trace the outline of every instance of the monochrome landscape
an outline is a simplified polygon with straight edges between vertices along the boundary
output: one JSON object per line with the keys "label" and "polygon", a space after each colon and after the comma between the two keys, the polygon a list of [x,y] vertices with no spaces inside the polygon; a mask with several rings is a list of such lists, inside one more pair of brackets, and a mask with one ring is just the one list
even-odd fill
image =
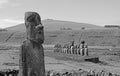
{"label": "monochrome landscape", "polygon": [[[57,2],[53,0],[53,3],[48,1],[41,1],[30,1],[30,3],[26,0],[27,1],[19,0],[14,0],[13,2],[9,0],[5,0],[6,2],[2,0],[0,3],[0,10],[2,10],[0,21],[0,76],[120,76],[120,24],[119,13],[118,8],[120,7],[117,1],[107,1],[109,0],[97,1],[93,0],[89,2],[88,0],[84,1],[80,0],[81,1],[61,1]],[[16,13],[6,13],[10,11],[4,9],[9,6],[11,6],[11,11],[16,10]],[[14,4],[16,3],[16,5],[12,6],[9,3],[8,6],[1,5],[7,2],[10,2]],[[19,18],[10,17],[12,19],[3,19],[10,16],[10,14]],[[5,11],[6,16],[2,16]],[[17,4],[17,3],[21,3],[21,5]],[[10,25],[13,23],[15,25]],[[46,6],[42,4],[48,5]],[[112,4],[114,5],[112,8]],[[35,2],[35,4],[32,3]],[[15,8],[12,7],[17,7]],[[19,20],[20,17],[20,22]]]}

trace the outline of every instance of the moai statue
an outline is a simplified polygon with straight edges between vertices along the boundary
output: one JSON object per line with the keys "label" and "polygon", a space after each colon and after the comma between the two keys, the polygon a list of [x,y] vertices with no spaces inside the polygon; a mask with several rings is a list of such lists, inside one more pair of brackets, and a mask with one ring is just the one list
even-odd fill
{"label": "moai statue", "polygon": [[68,54],[68,42],[66,45],[66,54]]}
{"label": "moai statue", "polygon": [[81,55],[81,43],[79,43],[78,46],[77,51],[78,55]]}
{"label": "moai statue", "polygon": [[78,44],[77,47],[77,55],[80,55],[80,49]]}
{"label": "moai statue", "polygon": [[68,48],[67,51],[69,55],[70,53],[70,44],[68,44]]}
{"label": "moai statue", "polygon": [[67,54],[69,54],[69,45],[68,43],[67,50]]}
{"label": "moai statue", "polygon": [[71,54],[74,54],[74,46],[69,47],[71,48],[70,51],[71,49]]}
{"label": "moai statue", "polygon": [[58,44],[55,44],[54,47],[54,52],[58,52]]}
{"label": "moai statue", "polygon": [[88,47],[86,43],[84,50],[84,55],[87,56],[88,56]]}
{"label": "moai statue", "polygon": [[84,49],[85,41],[82,41],[80,45],[80,53],[83,57],[84,55]]}
{"label": "moai statue", "polygon": [[71,46],[74,46],[74,41],[71,41]]}
{"label": "moai statue", "polygon": [[69,49],[68,50],[70,55],[71,53],[71,45],[69,45]]}
{"label": "moai statue", "polygon": [[74,54],[74,41],[71,41],[71,54]]}
{"label": "moai statue", "polygon": [[75,45],[74,48],[74,54],[77,54],[77,45]]}
{"label": "moai statue", "polygon": [[26,12],[25,15],[25,23],[27,35],[27,38],[23,43],[21,47],[20,56],[20,60],[19,58],[20,62],[19,63],[20,67],[18,76],[45,76],[45,70],[44,57],[44,53],[42,44],[44,41],[44,32],[43,27],[41,23],[41,19],[38,13],[34,12]]}
{"label": "moai statue", "polygon": [[65,44],[63,48],[63,53],[65,53],[66,55],[67,51],[67,44]]}
{"label": "moai statue", "polygon": [[67,44],[65,47],[65,54],[67,54]]}

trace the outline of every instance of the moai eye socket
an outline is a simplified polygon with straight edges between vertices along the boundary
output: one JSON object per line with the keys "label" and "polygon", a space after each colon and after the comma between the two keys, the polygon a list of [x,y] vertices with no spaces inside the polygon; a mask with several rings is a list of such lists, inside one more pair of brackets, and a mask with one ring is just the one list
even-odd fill
{"label": "moai eye socket", "polygon": [[43,30],[43,26],[38,26],[40,25],[36,26],[36,29],[38,33],[41,33]]}
{"label": "moai eye socket", "polygon": [[36,16],[32,15],[28,17],[27,20],[29,22],[35,22],[35,17]]}
{"label": "moai eye socket", "polygon": [[38,33],[41,34],[43,32],[39,30],[38,29]]}
{"label": "moai eye socket", "polygon": [[41,34],[43,30],[39,27],[36,27],[36,32],[39,34]]}

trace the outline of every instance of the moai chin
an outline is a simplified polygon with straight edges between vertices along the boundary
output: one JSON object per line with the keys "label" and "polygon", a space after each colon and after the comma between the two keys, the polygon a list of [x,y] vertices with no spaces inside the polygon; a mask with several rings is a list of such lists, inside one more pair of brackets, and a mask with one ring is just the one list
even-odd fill
{"label": "moai chin", "polygon": [[42,44],[44,41],[44,32],[43,27],[41,23],[41,19],[38,13],[34,12],[26,12],[25,15],[25,24],[26,28],[27,38],[23,43],[21,47],[20,56],[19,62],[20,68],[18,76],[45,76],[45,70],[44,57],[44,53]]}

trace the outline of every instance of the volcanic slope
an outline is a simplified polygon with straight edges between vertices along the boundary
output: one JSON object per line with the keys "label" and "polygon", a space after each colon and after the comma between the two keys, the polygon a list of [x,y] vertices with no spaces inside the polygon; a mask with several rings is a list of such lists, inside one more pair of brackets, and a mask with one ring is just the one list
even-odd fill
{"label": "volcanic slope", "polygon": [[[46,20],[42,20],[42,25],[43,23],[44,29],[45,31],[49,31],[62,30],[80,30],[82,28],[103,28],[103,27],[91,24],[84,23],[80,23],[68,21],[55,20],[51,19],[44,19]],[[25,32],[25,25],[24,24],[20,24],[12,27],[5,28],[8,30],[11,31],[16,31]]]}
{"label": "volcanic slope", "polygon": [[[51,44],[62,43],[66,43],[73,40],[76,42],[81,42],[79,41],[84,40],[89,44],[87,45],[98,46],[104,45],[107,46],[120,45],[120,36],[119,34],[120,30],[118,29],[107,29],[103,27],[98,26],[90,24],[83,23],[79,23],[67,21],[54,20],[50,19],[45,19],[47,20],[42,20],[42,24],[44,25],[45,29],[45,40],[44,44]],[[0,36],[0,42],[5,42],[18,43],[22,43],[24,40],[26,35],[25,30],[25,26],[24,24],[20,24],[12,27],[6,28],[9,31],[5,32],[1,32],[0,34],[1,38]],[[84,30],[83,28],[84,26]]]}

